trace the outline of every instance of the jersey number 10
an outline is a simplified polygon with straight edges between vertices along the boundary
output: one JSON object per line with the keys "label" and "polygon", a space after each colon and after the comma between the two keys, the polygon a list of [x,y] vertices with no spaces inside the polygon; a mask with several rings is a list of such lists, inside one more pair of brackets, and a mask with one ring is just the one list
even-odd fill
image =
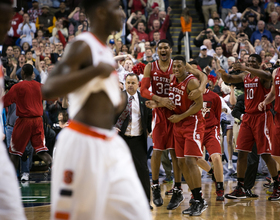
{"label": "jersey number 10", "polygon": [[251,89],[247,89],[247,99],[253,99],[254,97],[254,91],[251,87]]}

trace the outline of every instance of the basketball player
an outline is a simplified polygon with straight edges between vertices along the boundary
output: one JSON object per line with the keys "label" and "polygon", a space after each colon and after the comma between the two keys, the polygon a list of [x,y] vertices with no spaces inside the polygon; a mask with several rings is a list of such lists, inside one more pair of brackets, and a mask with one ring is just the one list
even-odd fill
{"label": "basketball player", "polygon": [[[261,112],[264,108],[268,108],[266,106],[274,100],[275,100],[275,104],[274,109],[276,111],[276,115],[274,117],[274,122],[275,126],[273,130],[272,147],[272,156],[276,162],[280,165],[280,68],[278,68],[274,70],[272,75],[273,81],[272,87],[270,93],[269,93],[264,101],[260,103],[258,107]],[[275,201],[280,199],[280,190],[278,186],[278,189],[274,188],[274,191],[277,190],[279,191],[274,192],[270,200],[271,200]],[[280,175],[278,170],[278,178],[280,178]]]}
{"label": "basketball player", "polygon": [[61,131],[56,144],[56,153],[54,157],[52,177],[53,179],[51,195],[52,199],[51,214],[51,219],[102,219],[106,220],[111,219],[121,220],[126,219],[151,219],[149,206],[142,186],[137,175],[129,149],[113,128],[116,114],[120,114],[125,106],[124,97],[121,98],[117,73],[113,71],[116,65],[110,48],[105,45],[108,36],[114,31],[119,31],[122,23],[122,13],[119,9],[119,1],[113,0],[84,0],[82,3],[86,13],[89,17],[91,26],[91,32],[85,32],[76,37],[66,48],[64,55],[46,81],[41,90],[46,98],[60,97],[69,93],[69,113],[71,121],[68,127]]}
{"label": "basketball player", "polygon": [[[200,110],[203,106],[203,101],[202,94],[196,99],[194,101],[188,98],[188,94],[192,91],[198,89],[200,84],[193,74],[191,74],[187,71],[185,58],[181,56],[174,57],[173,66],[173,71],[174,75],[172,78],[170,83],[169,98],[175,105],[174,111],[168,119],[172,123],[174,123],[173,129],[174,135],[176,156],[178,159],[179,166],[185,178],[194,197],[194,201],[190,208],[183,211],[183,214],[188,214],[191,216],[199,216],[207,207],[207,203],[201,198],[201,177],[197,162],[197,158],[203,157],[202,146],[202,142],[204,134],[205,121]],[[161,103],[153,101],[147,101],[147,106],[154,107],[164,107]]]}
{"label": "basketball player", "polygon": [[[15,220],[13,219],[25,220],[24,210],[22,206],[19,187],[18,182],[16,176],[15,170],[8,156],[7,151],[4,145],[2,140],[0,146],[0,177],[1,175],[0,182],[0,219],[7,220]],[[6,35],[10,28],[10,22],[13,16],[12,1],[8,0],[0,0],[0,45],[3,45]],[[0,107],[0,112],[2,112],[3,105],[2,101],[2,97],[4,89],[3,74],[3,69],[2,64],[0,59],[0,88],[1,92]],[[0,130],[1,140],[3,139],[3,128],[4,127],[0,126]]]}
{"label": "basketball player", "polygon": [[[272,113],[270,111],[270,106],[269,105],[260,112],[258,109],[259,102],[263,102],[270,89],[272,77],[270,73],[264,71],[260,68],[261,62],[261,57],[256,54],[251,54],[248,61],[248,66],[244,66],[239,63],[234,63],[234,69],[243,71],[245,71],[238,75],[229,75],[223,70],[219,70],[223,80],[227,83],[239,83],[244,82],[245,108],[246,113],[242,117],[242,121],[237,141],[236,149],[239,150],[237,165],[237,171],[238,185],[232,193],[224,195],[229,199],[246,198],[244,187],[245,167],[247,167],[247,156],[249,152],[251,152],[254,142],[256,142],[258,154],[262,156],[263,159],[266,163],[270,173],[274,181],[274,187],[277,188],[279,184],[275,160],[271,156],[271,136],[273,121]],[[273,195],[267,200],[272,200],[276,196],[277,189]]]}
{"label": "basketball player", "polygon": [[[167,207],[168,210],[177,208],[184,198],[183,197],[181,187],[181,177],[176,156],[174,149],[173,136],[173,124],[168,119],[171,115],[171,111],[175,108],[174,104],[168,97],[170,81],[170,77],[172,73],[172,62],[171,57],[172,49],[168,40],[161,40],[158,44],[158,50],[159,60],[152,63],[147,64],[144,70],[144,76],[142,80],[141,90],[141,96],[148,99],[156,101],[166,108],[157,108],[153,110],[153,117],[155,121],[155,126],[153,130],[153,152],[151,160],[152,176],[152,181],[153,201],[156,206],[160,206],[163,205],[163,200],[161,196],[161,192],[158,177],[159,179],[159,173],[162,151],[169,149],[171,154],[175,181],[173,193],[171,200]],[[201,86],[190,94],[190,97],[198,97],[204,90],[207,80],[203,73],[197,72],[192,68],[194,72],[201,82]],[[150,83],[152,86],[152,92],[149,91]]]}

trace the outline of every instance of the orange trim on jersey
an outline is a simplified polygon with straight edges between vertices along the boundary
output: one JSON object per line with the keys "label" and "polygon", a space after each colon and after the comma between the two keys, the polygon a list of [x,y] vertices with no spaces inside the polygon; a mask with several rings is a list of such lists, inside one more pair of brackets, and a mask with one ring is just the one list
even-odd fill
{"label": "orange trim on jersey", "polygon": [[70,214],[69,213],[61,212],[56,212],[55,215],[55,219],[67,220],[70,219]]}
{"label": "orange trim on jersey", "polygon": [[98,133],[98,132],[91,130],[90,126],[88,126],[79,122],[75,121],[73,121],[71,120],[68,127],[66,128],[69,128],[73,130],[77,131],[86,135],[88,135],[105,140],[108,140],[109,136],[108,138],[106,135]]}
{"label": "orange trim on jersey", "polygon": [[3,78],[4,76],[3,71],[3,67],[4,66],[0,65],[0,78]]}
{"label": "orange trim on jersey", "polygon": [[100,40],[91,32],[89,32],[102,46],[107,47],[106,44],[105,44]]}

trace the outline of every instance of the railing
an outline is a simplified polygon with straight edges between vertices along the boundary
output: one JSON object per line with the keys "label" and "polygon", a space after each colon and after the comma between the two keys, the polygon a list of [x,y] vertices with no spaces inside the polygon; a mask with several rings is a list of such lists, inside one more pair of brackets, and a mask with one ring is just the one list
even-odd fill
{"label": "railing", "polygon": [[[185,53],[186,61],[188,62],[190,59],[190,52],[189,47],[190,49],[189,40],[188,32],[185,32],[184,42],[185,48]],[[182,0],[182,11],[185,7],[186,9],[186,0]]]}

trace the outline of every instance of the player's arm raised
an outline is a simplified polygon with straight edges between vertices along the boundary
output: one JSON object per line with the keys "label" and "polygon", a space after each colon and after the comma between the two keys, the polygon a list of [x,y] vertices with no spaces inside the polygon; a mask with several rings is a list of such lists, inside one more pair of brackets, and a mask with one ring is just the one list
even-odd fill
{"label": "player's arm raised", "polygon": [[221,73],[221,78],[222,78],[224,82],[229,83],[242,83],[245,77],[248,73],[249,72],[243,72],[238,75],[233,75],[227,74],[225,70],[221,69],[217,71],[220,75]]}
{"label": "player's arm raised", "polygon": [[140,90],[141,96],[148,99],[153,100],[161,104],[158,105],[161,106],[162,106],[167,108],[171,110],[175,109],[175,105],[168,97],[164,98],[156,95],[150,91],[149,90],[151,78],[150,74],[151,68],[151,63],[150,63],[146,65],[144,71],[144,76],[141,82],[141,86]]}
{"label": "player's arm raised", "polygon": [[94,67],[92,64],[92,59],[90,47],[85,43],[81,41],[77,41],[67,46],[65,52],[60,62],[56,65],[54,69],[49,75],[45,83],[42,87],[42,91],[43,97],[48,99],[52,98],[61,97],[75,90],[81,86],[88,82],[93,78],[98,76],[107,77],[111,74],[114,69],[114,67],[104,63],[100,63],[98,66]]}
{"label": "player's arm raised", "polygon": [[188,94],[188,98],[192,100],[198,99],[197,98],[201,95],[199,94],[203,94],[205,88],[208,81],[208,79],[206,75],[202,72],[199,70],[194,68],[188,63],[186,63],[186,68],[188,72],[193,74],[198,80],[199,78],[200,84],[200,85],[198,89],[192,91]]}
{"label": "player's arm raised", "polygon": [[263,111],[264,107],[273,101],[274,101],[275,97],[275,85],[274,83],[276,72],[278,69],[275,69],[273,72],[272,77],[273,81],[271,89],[269,93],[264,101],[259,103],[258,107],[259,111]]}
{"label": "player's arm raised", "polygon": [[[173,115],[168,118],[168,120],[172,122],[172,123],[176,123],[184,119],[185,118],[189,117],[189,116],[197,113],[203,106],[203,99],[202,92],[198,98],[194,100],[194,104],[185,112],[179,115]],[[197,79],[193,79],[189,81],[187,88],[186,88],[188,93],[189,93],[194,90],[198,89],[200,85]]]}

